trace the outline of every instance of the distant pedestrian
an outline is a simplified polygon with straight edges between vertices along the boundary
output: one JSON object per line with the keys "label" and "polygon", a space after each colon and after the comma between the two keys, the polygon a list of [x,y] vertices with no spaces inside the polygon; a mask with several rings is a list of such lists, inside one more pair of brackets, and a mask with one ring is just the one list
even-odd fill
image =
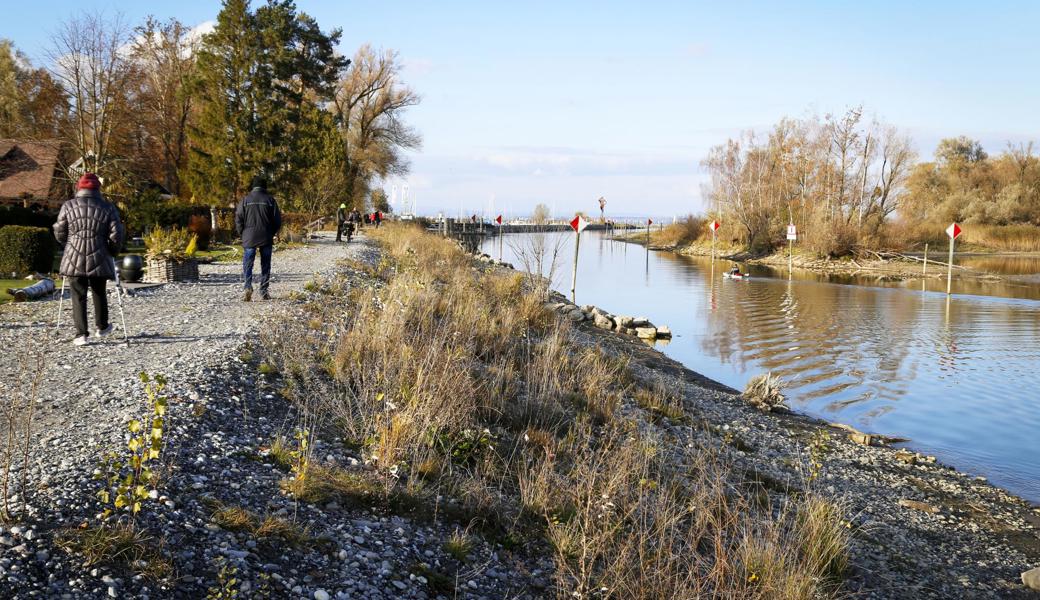
{"label": "distant pedestrian", "polygon": [[261,274],[259,284],[259,289],[262,299],[266,300],[270,299],[269,290],[271,267],[271,258],[273,250],[273,239],[281,227],[281,214],[276,201],[268,192],[266,179],[260,174],[252,179],[250,192],[240,201],[235,211],[236,230],[241,238],[244,251],[243,260],[244,292],[243,301],[251,302],[253,289],[253,270],[256,254],[260,254]]}
{"label": "distant pedestrian", "polygon": [[63,204],[53,228],[56,239],[64,248],[60,266],[60,274],[69,280],[72,294],[73,319],[76,330],[75,345],[80,346],[88,343],[87,310],[86,296],[88,287],[93,295],[94,315],[97,336],[104,337],[114,330],[108,319],[106,281],[115,279],[115,266],[113,257],[120,249],[124,240],[124,230],[116,207],[105,199],[101,192],[101,182],[94,173],[86,173],[77,181],[77,191],[74,197]]}
{"label": "distant pedestrian", "polygon": [[377,229],[380,225],[382,221],[382,215],[381,211],[375,211],[373,214],[373,221],[375,225]]}
{"label": "distant pedestrian", "polygon": [[[345,203],[342,203],[337,210],[337,232],[336,241],[340,243],[343,230],[347,226],[348,218],[348,212]],[[348,242],[350,238],[348,234]]]}

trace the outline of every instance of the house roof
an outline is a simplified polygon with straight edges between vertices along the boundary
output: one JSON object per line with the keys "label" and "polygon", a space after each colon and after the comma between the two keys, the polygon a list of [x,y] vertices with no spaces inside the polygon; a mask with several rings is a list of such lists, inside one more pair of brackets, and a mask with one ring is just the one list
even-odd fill
{"label": "house roof", "polygon": [[46,199],[50,198],[55,178],[61,146],[59,141],[28,141],[5,139],[0,139],[0,198],[21,198],[27,196],[39,199]]}

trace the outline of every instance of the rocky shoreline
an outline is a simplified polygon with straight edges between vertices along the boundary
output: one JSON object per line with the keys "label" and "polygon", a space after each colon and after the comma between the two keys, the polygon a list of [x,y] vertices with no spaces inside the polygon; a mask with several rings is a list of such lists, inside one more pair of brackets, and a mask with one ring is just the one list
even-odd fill
{"label": "rocky shoreline", "polygon": [[[551,557],[536,548],[507,550],[501,543],[475,534],[463,558],[451,552],[447,543],[460,525],[446,520],[405,517],[374,507],[296,502],[279,488],[286,469],[274,456],[273,441],[293,433],[299,415],[279,394],[277,374],[266,371],[252,350],[265,310],[293,311],[292,294],[310,294],[332,278],[346,278],[354,288],[373,284],[370,274],[337,263],[345,257],[375,265],[380,251],[366,242],[342,247],[323,240],[275,262],[284,274],[274,292],[288,302],[246,307],[236,301],[234,266],[204,266],[201,285],[169,287],[129,300],[130,322],[145,323],[131,348],[88,347],[85,353],[65,344],[44,350],[51,370],[43,385],[29,476],[28,511],[0,529],[0,596],[15,598],[199,598],[229,585],[243,598],[541,598],[554,596]],[[660,431],[675,445],[702,444],[716,447],[727,462],[764,493],[794,495],[810,488],[844,505],[852,538],[852,566],[844,587],[857,598],[1034,598],[1020,574],[1040,564],[1040,511],[1000,489],[905,450],[863,443],[848,432],[787,411],[762,412],[748,405],[737,392],[692,372],[625,332],[636,323],[592,307],[576,307],[557,297],[554,309],[572,318],[579,341],[629,359],[631,372],[640,381],[674,390],[683,400],[685,416],[658,418],[627,399],[623,410]],[[138,519],[171,567],[168,575],[156,579],[108,564],[95,564],[55,543],[64,531],[97,521],[95,467],[102,452],[125,445],[127,419],[141,411],[144,396],[137,369],[165,373],[171,382],[162,492]],[[41,301],[3,310],[0,341],[12,348],[28,333],[45,331],[54,303]],[[315,447],[315,459],[348,471],[365,469],[361,455],[340,440],[324,436]],[[19,376],[11,360],[2,364],[5,382]],[[809,478],[805,466],[815,460],[822,466]]]}

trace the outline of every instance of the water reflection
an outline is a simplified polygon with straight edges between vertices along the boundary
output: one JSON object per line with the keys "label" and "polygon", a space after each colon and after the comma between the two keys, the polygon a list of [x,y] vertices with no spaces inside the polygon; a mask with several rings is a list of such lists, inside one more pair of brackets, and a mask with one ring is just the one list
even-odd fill
{"label": "water reflection", "polygon": [[[808,272],[753,268],[751,281],[722,280],[721,275],[730,263],[644,250],[588,231],[582,239],[576,295],[579,303],[593,303],[618,314],[644,315],[673,329],[673,341],[660,349],[698,372],[738,389],[752,376],[770,370],[789,381],[788,395],[793,408],[865,430],[913,439],[912,448],[938,455],[959,468],[979,473],[1035,501],[1040,501],[1040,443],[1035,433],[1040,427],[1036,388],[1040,388],[1040,295],[1036,287],[1008,282],[955,282],[953,298],[945,296],[945,282],[888,282],[865,276],[833,278]],[[569,293],[571,252],[566,253],[557,289]],[[505,260],[511,261],[511,243],[505,243]]]}

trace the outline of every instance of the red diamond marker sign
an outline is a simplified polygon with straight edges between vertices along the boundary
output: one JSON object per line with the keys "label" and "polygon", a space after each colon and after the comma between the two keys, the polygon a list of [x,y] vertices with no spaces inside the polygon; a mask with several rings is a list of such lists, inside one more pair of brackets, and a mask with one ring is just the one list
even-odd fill
{"label": "red diamond marker sign", "polygon": [[648,227],[650,224],[651,226],[653,222],[652,219],[648,219]]}
{"label": "red diamond marker sign", "polygon": [[952,223],[946,230],[947,235],[952,239],[956,239],[963,231],[957,223]]}
{"label": "red diamond marker sign", "polygon": [[720,227],[720,223],[714,220],[712,221],[711,221],[709,225],[710,229],[714,232]]}
{"label": "red diamond marker sign", "polygon": [[587,227],[589,223],[582,216],[578,215],[570,223],[571,227],[578,233],[580,233]]}
{"label": "red diamond marker sign", "polygon": [[502,224],[502,215],[498,215],[496,219],[496,223],[500,225]]}

